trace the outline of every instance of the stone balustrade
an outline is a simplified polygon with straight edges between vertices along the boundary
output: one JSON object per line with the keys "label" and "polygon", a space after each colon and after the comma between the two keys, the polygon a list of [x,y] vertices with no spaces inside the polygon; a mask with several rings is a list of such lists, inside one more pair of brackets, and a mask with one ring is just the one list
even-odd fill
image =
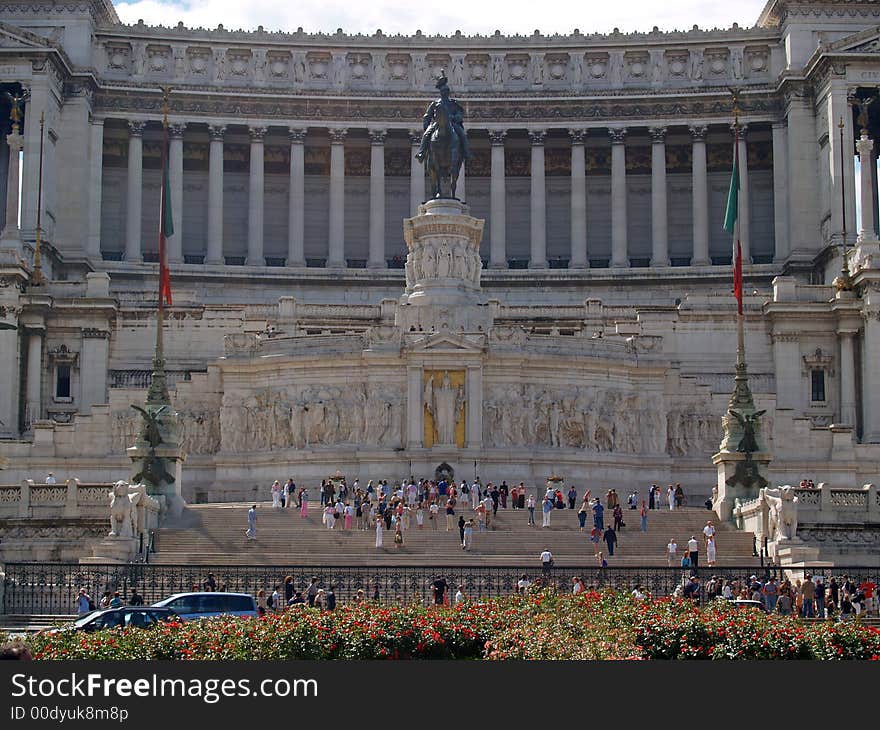
{"label": "stone balustrade", "polygon": [[62,483],[51,485],[36,483],[32,480],[24,480],[18,485],[0,485],[0,518],[86,518],[105,517],[108,513],[109,493],[114,484],[106,483],[86,483],[74,478]]}
{"label": "stone balustrade", "polygon": [[798,521],[802,523],[823,524],[849,524],[880,523],[880,492],[874,484],[866,484],[859,488],[833,488],[830,484],[822,482],[814,489],[795,489],[798,502]]}

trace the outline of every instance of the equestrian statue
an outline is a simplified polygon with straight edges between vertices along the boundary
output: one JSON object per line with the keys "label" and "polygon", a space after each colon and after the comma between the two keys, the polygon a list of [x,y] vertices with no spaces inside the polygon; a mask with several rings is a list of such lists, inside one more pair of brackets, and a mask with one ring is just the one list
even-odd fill
{"label": "equestrian statue", "polygon": [[440,97],[430,103],[423,117],[423,132],[420,149],[415,156],[418,161],[426,165],[430,173],[432,194],[434,198],[456,198],[456,189],[459,172],[464,161],[472,156],[470,150],[466,133],[463,126],[464,108],[450,97],[450,91],[444,68],[435,86],[440,91]]}

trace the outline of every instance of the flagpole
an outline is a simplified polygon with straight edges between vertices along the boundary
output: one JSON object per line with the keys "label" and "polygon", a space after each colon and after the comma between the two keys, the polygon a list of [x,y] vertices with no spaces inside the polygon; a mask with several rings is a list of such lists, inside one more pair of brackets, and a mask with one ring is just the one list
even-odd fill
{"label": "flagpole", "polygon": [[165,214],[165,200],[166,192],[164,188],[166,179],[165,168],[167,164],[167,150],[169,98],[170,87],[163,87],[162,121],[163,131],[161,162],[162,182],[160,186],[160,209],[159,213],[160,239],[158,291],[157,326],[152,378],[145,402],[149,405],[161,405],[171,403],[166,382],[163,341],[164,317],[164,301],[162,280],[163,254],[161,240]]}
{"label": "flagpole", "polygon": [[39,286],[45,283],[45,278],[42,272],[41,261],[41,224],[42,192],[43,165],[44,149],[44,112],[41,112],[40,125],[39,163],[38,182],[38,199],[37,203],[35,241],[33,270],[31,276],[31,286]]}

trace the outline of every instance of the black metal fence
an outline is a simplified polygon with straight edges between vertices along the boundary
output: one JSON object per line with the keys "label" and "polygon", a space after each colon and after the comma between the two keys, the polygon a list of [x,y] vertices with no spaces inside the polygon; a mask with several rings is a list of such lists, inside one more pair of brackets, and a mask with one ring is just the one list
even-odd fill
{"label": "black metal fence", "polygon": [[[573,577],[580,576],[588,587],[632,590],[637,584],[655,596],[670,595],[696,571],[658,567],[554,567],[547,574],[539,567],[452,567],[410,566],[402,567],[338,566],[200,566],[133,564],[94,564],[6,563],[2,614],[75,614],[75,600],[80,588],[85,588],[96,602],[105,591],[118,591],[127,602],[135,589],[150,604],[175,593],[201,590],[208,573],[212,574],[219,589],[254,594],[263,588],[269,595],[274,587],[282,585],[286,576],[291,576],[296,590],[305,591],[314,575],[323,588],[333,582],[338,602],[349,601],[360,588],[369,599],[385,602],[431,601],[433,597],[431,584],[438,574],[445,578],[453,592],[458,585],[470,600],[515,594],[520,577],[565,591],[571,591]],[[779,568],[739,567],[701,568],[697,573],[703,585],[710,578],[746,580],[752,575],[781,577]],[[878,578],[880,567],[846,567],[820,569],[827,583],[831,576],[848,576],[859,584],[867,577]]]}

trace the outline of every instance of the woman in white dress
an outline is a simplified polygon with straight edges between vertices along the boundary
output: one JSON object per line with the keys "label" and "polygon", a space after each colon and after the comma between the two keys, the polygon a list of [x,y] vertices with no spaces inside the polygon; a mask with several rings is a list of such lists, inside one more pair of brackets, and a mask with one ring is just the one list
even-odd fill
{"label": "woman in white dress", "polygon": [[376,540],[375,547],[380,549],[383,545],[383,533],[384,525],[382,519],[376,519]]}
{"label": "woman in white dress", "polygon": [[706,547],[707,551],[707,563],[709,567],[714,567],[716,560],[716,548],[715,539],[714,535],[707,537],[707,543]]}
{"label": "woman in white dress", "polygon": [[674,488],[670,485],[667,491],[667,499],[669,510],[675,510],[675,495]]}
{"label": "woman in white dress", "polygon": [[271,490],[272,500],[272,504],[273,508],[277,509],[281,509],[281,487],[280,483],[277,479],[273,484]]}
{"label": "woman in white dress", "polygon": [[416,510],[416,523],[418,529],[423,529],[424,511],[421,503],[420,502]]}

